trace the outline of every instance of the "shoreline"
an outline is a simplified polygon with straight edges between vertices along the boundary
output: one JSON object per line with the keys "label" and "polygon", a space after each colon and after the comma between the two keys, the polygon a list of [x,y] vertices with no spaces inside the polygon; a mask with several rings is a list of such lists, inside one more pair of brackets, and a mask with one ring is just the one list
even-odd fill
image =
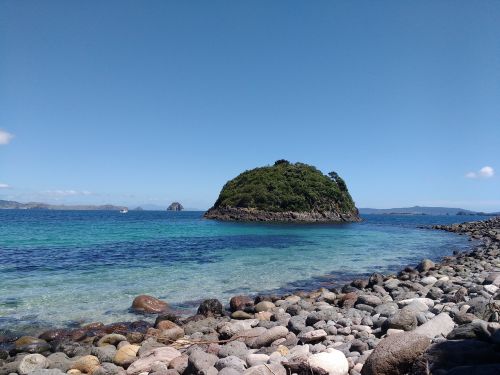
{"label": "shoreline", "polygon": [[[335,288],[339,289],[345,284],[360,278],[368,278],[376,270],[387,275],[396,275],[402,268],[402,264],[391,264],[387,266],[371,265],[371,271],[361,272],[341,272],[337,270],[332,270],[320,275],[314,276],[285,283],[279,287],[268,289],[261,289],[245,294],[253,299],[260,295],[285,296],[300,293],[308,293],[315,292],[322,288],[330,289]],[[23,323],[20,319],[21,324],[13,323],[16,328],[10,329],[7,324],[0,328],[0,343],[2,336],[37,336],[48,330],[75,330],[100,321],[99,318],[82,320],[69,320],[61,324],[53,323],[48,320],[34,320]],[[116,317],[103,320],[105,326],[120,322],[130,324],[139,320],[144,320],[150,323],[154,322],[156,316],[149,314],[143,314],[135,311],[129,306],[118,310],[113,310],[114,313],[126,314],[130,316]],[[182,318],[187,318],[195,314],[199,305],[203,302],[204,298],[185,300],[179,302],[169,303],[171,312]],[[451,255],[453,251],[470,251],[475,245],[470,238],[467,242],[452,244],[448,245],[448,254],[435,256],[428,255],[430,260],[437,261],[447,255]],[[237,295],[239,291],[233,291],[233,293],[221,298],[216,295],[206,298],[216,298],[220,300],[225,310],[229,313],[229,301],[231,297]],[[405,265],[414,266],[421,260],[421,256],[405,259]],[[432,224],[414,227],[420,230],[429,231],[433,226]],[[156,296],[159,300],[169,301],[167,297]],[[17,328],[17,326],[34,327],[33,329]],[[264,225],[272,225],[277,223],[269,222]],[[310,225],[324,225],[323,224],[306,223]]]}
{"label": "shoreline", "polygon": [[[391,366],[376,349],[381,342],[383,347],[397,341],[398,350],[409,349],[400,340],[412,342],[412,347],[424,347],[410,360],[406,351],[397,368],[411,369],[422,355],[439,370],[449,365],[428,353],[431,348],[459,339],[470,338],[487,345],[495,353],[500,340],[498,321],[500,309],[500,262],[499,258],[500,230],[500,217],[495,217],[485,221],[433,226],[434,229],[463,234],[480,241],[467,252],[444,257],[439,264],[425,259],[416,268],[406,267],[396,277],[375,273],[367,279],[356,279],[340,288],[323,289],[270,296],[236,296],[231,299],[231,316],[227,316],[219,300],[207,300],[201,304],[197,315],[183,319],[168,313],[159,316],[154,325],[144,322],[121,322],[108,325],[93,323],[74,329],[54,329],[41,334],[39,338],[25,338],[19,342],[0,336],[0,361],[7,361],[0,369],[0,375],[18,372],[23,359],[16,353],[47,354],[54,352],[66,357],[64,363],[75,370],[92,375],[106,367],[115,366],[113,374],[139,375],[134,370],[134,363],[142,361],[140,350],[146,347],[153,352],[159,348],[168,348],[176,357],[161,362],[167,367],[177,358],[186,368],[165,369],[169,374],[218,373],[230,374],[230,369],[239,368],[238,373],[258,374],[312,371],[319,374],[333,373],[326,363],[335,363],[341,374],[375,374],[379,365]],[[95,365],[93,371],[83,371],[77,368],[79,355],[92,356]],[[122,347],[137,346],[136,352],[125,363],[116,358]],[[95,349],[117,345],[113,356],[99,358],[100,350]],[[209,357],[212,364],[205,369],[198,368],[196,357]],[[223,355],[228,346],[239,346],[244,355]],[[98,346],[105,336],[115,345]],[[47,363],[44,368],[65,370]],[[487,316],[492,301],[496,310]],[[150,366],[146,373],[157,373]],[[484,285],[491,273],[492,280]],[[115,336],[116,344],[108,336]],[[65,346],[74,346],[71,351]]]}

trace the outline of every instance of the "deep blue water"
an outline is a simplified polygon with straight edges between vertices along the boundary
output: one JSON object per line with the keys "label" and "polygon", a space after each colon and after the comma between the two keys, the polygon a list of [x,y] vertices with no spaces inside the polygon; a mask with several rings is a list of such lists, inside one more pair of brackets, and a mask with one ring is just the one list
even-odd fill
{"label": "deep blue water", "polygon": [[337,284],[359,275],[365,275],[374,271],[395,272],[407,264],[414,264],[424,257],[435,259],[470,246],[470,242],[464,237],[444,232],[416,228],[421,225],[442,224],[484,219],[484,217],[367,215],[362,223],[335,225],[258,224],[217,222],[203,219],[201,212],[169,212],[141,211],[124,214],[102,211],[42,211],[0,210],[0,330],[9,328],[24,330],[57,325],[61,326],[93,321],[109,322],[138,319],[128,309],[134,297],[140,294],[150,294],[164,299],[177,308],[191,310],[200,299],[215,297],[227,303],[231,296],[239,293],[280,292]]}

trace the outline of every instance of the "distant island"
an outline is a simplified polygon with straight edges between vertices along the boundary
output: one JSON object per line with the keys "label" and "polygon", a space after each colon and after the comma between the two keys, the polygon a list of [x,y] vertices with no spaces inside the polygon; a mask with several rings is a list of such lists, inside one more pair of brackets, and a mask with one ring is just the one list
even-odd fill
{"label": "distant island", "polygon": [[460,208],[436,207],[416,206],[412,206],[414,207],[398,208],[383,209],[367,208],[360,208],[359,210],[360,214],[376,214],[399,215],[457,215],[461,216],[470,215],[490,215],[494,216],[500,213],[491,213],[479,212],[467,210]]}
{"label": "distant island", "polygon": [[116,206],[108,204],[104,205],[59,205],[36,202],[22,203],[14,201],[0,200],[0,209],[13,209],[36,210],[91,210],[112,211],[116,211],[127,210],[127,207],[123,206]]}
{"label": "distant island", "polygon": [[271,166],[267,166],[245,171],[225,184],[215,204],[204,214],[204,218],[231,221],[267,221],[290,222],[353,222],[360,221],[357,209],[348,191],[347,185],[337,173],[331,171],[327,176],[313,166],[302,163],[291,163],[285,160],[278,160]]}
{"label": "distant island", "polygon": [[172,202],[167,209],[167,211],[180,211],[184,210],[184,207],[178,202]]}

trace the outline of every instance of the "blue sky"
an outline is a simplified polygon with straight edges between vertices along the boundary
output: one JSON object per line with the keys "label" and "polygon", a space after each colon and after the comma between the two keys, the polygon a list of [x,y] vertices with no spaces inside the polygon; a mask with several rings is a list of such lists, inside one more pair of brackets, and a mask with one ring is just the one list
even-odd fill
{"label": "blue sky", "polygon": [[146,1],[3,1],[0,7],[0,199],[31,200],[68,203],[165,204],[177,199],[191,208],[209,208],[223,184],[243,170],[268,164],[282,158],[314,164],[324,172],[336,170],[347,182],[358,207],[389,207],[413,205],[444,205],[491,211],[500,209],[500,2],[496,1],[251,1]]}

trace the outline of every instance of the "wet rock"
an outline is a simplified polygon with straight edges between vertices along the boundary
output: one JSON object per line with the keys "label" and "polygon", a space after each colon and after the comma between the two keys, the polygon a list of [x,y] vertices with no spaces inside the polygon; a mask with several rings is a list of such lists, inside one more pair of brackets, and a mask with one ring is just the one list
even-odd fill
{"label": "wet rock", "polygon": [[53,349],[56,352],[61,352],[65,353],[68,357],[72,358],[72,357],[89,355],[91,352],[91,346],[89,345],[68,341],[57,342]]}
{"label": "wet rock", "polygon": [[68,330],[62,329],[52,329],[54,330],[50,330],[46,331],[39,335],[39,338],[48,342],[50,342],[56,340],[60,340],[64,338],[69,336],[69,334]]}
{"label": "wet rock", "polygon": [[368,281],[368,286],[372,287],[376,285],[383,285],[384,281],[384,277],[382,274],[378,273],[373,273],[370,277]]}
{"label": "wet rock", "polygon": [[368,285],[368,281],[363,279],[356,279],[351,282],[351,286],[352,286],[358,289],[363,289],[367,287]]}
{"label": "wet rock", "polygon": [[157,328],[158,328],[158,324],[163,321],[170,321],[178,325],[182,325],[180,324],[182,323],[180,318],[172,312],[167,311],[158,315],[155,321],[154,327]]}
{"label": "wet rock", "polygon": [[18,353],[29,353],[34,354],[38,353],[43,353],[47,352],[51,350],[51,345],[44,340],[35,337],[27,336],[23,336],[16,340],[14,344],[15,344],[15,348]]}
{"label": "wet rock", "polygon": [[430,270],[435,267],[435,263],[432,261],[428,259],[425,259],[421,261],[417,267],[416,267],[419,272],[426,272]]}
{"label": "wet rock", "polygon": [[17,370],[18,374],[22,375],[26,375],[31,372],[40,369],[45,369],[49,366],[49,362],[43,355],[39,354],[30,354],[23,357],[18,365]]}
{"label": "wet rock", "polygon": [[113,334],[108,334],[99,339],[96,345],[100,347],[110,345],[115,345],[115,346],[122,341],[127,341],[127,338],[123,335],[115,333],[111,333]]}
{"label": "wet rock", "polygon": [[232,312],[238,311],[239,310],[247,312],[253,312],[254,302],[251,298],[247,296],[239,295],[240,296],[235,296],[231,298],[230,303],[230,308]]}
{"label": "wet rock", "polygon": [[167,303],[156,298],[152,296],[146,295],[138,295],[134,300],[132,304],[132,309],[139,312],[148,313],[156,313],[156,314],[164,312],[169,308]]}
{"label": "wet rock", "polygon": [[362,375],[397,375],[407,373],[410,369],[415,359],[421,355],[430,345],[430,339],[425,336],[406,332],[399,334],[391,335],[382,340],[368,358],[365,363],[362,369]]}
{"label": "wet rock", "polygon": [[223,307],[220,301],[216,299],[207,299],[202,302],[199,307],[197,313],[204,316],[209,317],[213,317],[222,316],[223,314]]}

